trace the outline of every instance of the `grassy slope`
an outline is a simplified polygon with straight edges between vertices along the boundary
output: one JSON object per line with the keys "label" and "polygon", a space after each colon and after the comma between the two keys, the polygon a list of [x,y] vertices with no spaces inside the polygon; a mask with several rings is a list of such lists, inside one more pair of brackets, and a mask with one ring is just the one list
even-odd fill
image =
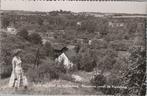
{"label": "grassy slope", "polygon": [[[9,79],[10,78],[4,79],[0,80],[0,93],[9,94],[31,94],[35,95],[39,94],[41,95],[45,94],[52,95],[66,95],[64,94],[71,95],[76,95],[74,94],[81,95],[94,95],[99,94],[97,95],[102,95],[102,93],[98,91],[97,93],[93,88],[90,88],[80,87],[81,83],[77,83],[65,80],[60,80],[62,79],[57,80],[53,80],[48,82],[49,83],[41,84],[33,84],[32,81],[29,85],[28,90],[21,89],[20,88],[17,92],[12,89],[8,88],[7,83],[8,85]],[[77,74],[84,78],[84,80],[88,83],[92,73],[84,72],[81,71],[74,73]],[[73,87],[65,88],[59,87],[60,86],[79,86],[77,87]],[[51,85],[57,86],[58,86],[58,87],[51,87]],[[83,83],[84,86],[85,84],[85,82],[81,82]]]}

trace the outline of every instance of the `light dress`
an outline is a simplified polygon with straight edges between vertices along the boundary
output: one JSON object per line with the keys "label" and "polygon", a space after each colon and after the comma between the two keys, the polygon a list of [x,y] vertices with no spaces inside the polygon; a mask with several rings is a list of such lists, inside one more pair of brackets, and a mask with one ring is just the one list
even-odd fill
{"label": "light dress", "polygon": [[27,86],[28,84],[26,76],[23,75],[23,70],[21,66],[22,62],[20,57],[15,57],[17,56],[13,57],[12,62],[12,71],[11,76],[9,82],[9,87],[17,87],[18,88],[22,86]]}

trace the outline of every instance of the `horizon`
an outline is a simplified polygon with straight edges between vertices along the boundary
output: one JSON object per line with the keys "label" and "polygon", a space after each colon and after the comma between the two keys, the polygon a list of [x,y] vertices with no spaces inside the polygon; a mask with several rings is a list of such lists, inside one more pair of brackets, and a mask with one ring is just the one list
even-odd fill
{"label": "horizon", "polygon": [[106,1],[100,1],[102,2],[94,1],[91,2],[87,1],[47,1],[35,1],[37,2],[31,1],[16,1],[18,0],[12,1],[1,0],[1,10],[19,11],[23,11],[42,12],[47,12],[61,10],[74,12],[78,13],[79,12],[91,12],[108,13],[118,13],[135,14],[147,14],[147,2],[143,2],[123,1],[115,1],[117,2],[110,1],[112,2]]}

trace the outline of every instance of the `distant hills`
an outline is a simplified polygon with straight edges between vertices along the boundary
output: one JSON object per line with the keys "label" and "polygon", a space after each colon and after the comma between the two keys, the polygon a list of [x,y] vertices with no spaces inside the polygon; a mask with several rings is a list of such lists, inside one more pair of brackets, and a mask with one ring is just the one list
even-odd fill
{"label": "distant hills", "polygon": [[68,11],[62,11],[64,10],[56,11],[45,12],[37,11],[30,11],[16,10],[0,10],[0,13],[4,14],[13,15],[41,15],[45,16],[53,13],[67,15],[67,14],[80,15],[94,16],[97,17],[108,17],[106,16],[110,17],[108,16],[113,17],[123,17],[121,16],[130,17],[130,16],[137,17],[147,17],[147,14],[134,14],[120,13],[108,13],[94,12],[77,12],[79,13]]}

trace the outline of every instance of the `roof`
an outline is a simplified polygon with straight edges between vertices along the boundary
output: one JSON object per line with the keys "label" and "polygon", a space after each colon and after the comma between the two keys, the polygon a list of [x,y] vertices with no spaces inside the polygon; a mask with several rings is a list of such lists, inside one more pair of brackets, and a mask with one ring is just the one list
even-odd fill
{"label": "roof", "polygon": [[54,43],[53,45],[52,43],[52,47],[56,50],[60,50],[64,48],[65,46],[66,48],[65,44],[58,43]]}
{"label": "roof", "polygon": [[65,52],[65,54],[68,58],[69,60],[73,62],[72,59],[73,61],[74,57],[78,56],[77,55],[76,51],[73,49],[69,49],[69,50]]}
{"label": "roof", "polygon": [[73,45],[67,45],[66,47],[69,49],[74,49],[76,47]]}

